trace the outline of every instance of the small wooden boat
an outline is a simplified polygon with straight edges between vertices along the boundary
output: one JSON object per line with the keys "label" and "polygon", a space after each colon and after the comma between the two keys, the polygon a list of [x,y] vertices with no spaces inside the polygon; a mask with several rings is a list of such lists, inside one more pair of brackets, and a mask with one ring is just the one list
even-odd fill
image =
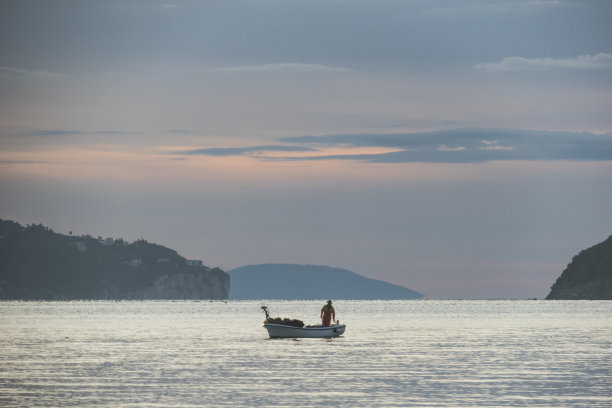
{"label": "small wooden boat", "polygon": [[270,338],[330,338],[342,335],[345,331],[346,325],[342,324],[338,324],[330,326],[310,326],[298,327],[280,324],[268,323],[264,323],[264,326],[267,330]]}
{"label": "small wooden boat", "polygon": [[303,322],[299,320],[291,319],[271,318],[268,312],[267,306],[261,306],[261,309],[265,312],[266,318],[263,325],[268,332],[270,338],[330,338],[342,335],[345,331],[347,325],[342,325],[337,322],[331,326],[316,325],[312,326],[305,326]]}

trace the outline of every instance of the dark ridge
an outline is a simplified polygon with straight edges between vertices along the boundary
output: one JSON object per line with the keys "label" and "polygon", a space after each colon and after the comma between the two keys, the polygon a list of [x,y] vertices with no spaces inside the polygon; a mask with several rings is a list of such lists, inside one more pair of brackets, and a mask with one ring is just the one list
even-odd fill
{"label": "dark ridge", "polygon": [[229,276],[222,270],[205,266],[199,261],[189,261],[175,251],[160,245],[150,243],[142,239],[129,243],[121,239],[94,237],[89,235],[77,236],[59,234],[41,224],[34,224],[24,227],[13,221],[0,220],[0,299],[49,300],[94,299],[227,299],[229,295]]}
{"label": "dark ridge", "polygon": [[387,300],[398,299],[420,299],[423,295],[413,290],[386,282],[364,277],[348,270],[326,266],[282,264],[262,264],[242,267],[228,271],[232,279],[231,299],[257,300],[263,299],[304,300],[327,299],[359,299],[370,300],[383,299]]}
{"label": "dark ridge", "polygon": [[551,290],[546,299],[567,299],[612,300],[612,235],[607,240],[582,251],[578,255],[574,256],[571,262],[552,286]]}

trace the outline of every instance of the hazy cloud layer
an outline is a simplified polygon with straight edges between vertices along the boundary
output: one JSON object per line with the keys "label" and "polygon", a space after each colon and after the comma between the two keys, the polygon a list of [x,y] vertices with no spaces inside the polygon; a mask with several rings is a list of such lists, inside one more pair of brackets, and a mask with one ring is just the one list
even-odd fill
{"label": "hazy cloud layer", "polygon": [[10,79],[20,78],[31,79],[46,79],[61,78],[65,77],[65,75],[55,72],[45,70],[29,69],[7,66],[0,66],[0,78],[3,77]]}
{"label": "hazy cloud layer", "polygon": [[590,70],[597,69],[612,70],[612,54],[606,53],[599,53],[594,55],[584,55],[573,58],[558,59],[552,58],[534,58],[510,57],[504,58],[501,62],[479,64],[474,67],[476,70],[489,72],[508,71],[546,70],[550,69],[579,70],[585,69]]}
{"label": "hazy cloud layer", "polygon": [[286,158],[273,158],[277,160],[362,160],[380,163],[415,162],[459,163],[480,162],[499,160],[566,160],[589,161],[595,160],[608,161],[612,160],[612,134],[602,135],[587,133],[497,129],[453,129],[440,131],[397,134],[353,134],[318,136],[307,136],[284,138],[278,141],[301,145],[306,150],[296,147],[270,146],[274,149],[260,147],[205,149],[197,150],[198,154],[221,155],[241,155],[269,150],[282,151],[306,151],[310,149],[329,147],[343,147],[347,148],[370,147],[399,149],[399,151],[373,154],[344,154],[305,156]]}
{"label": "hazy cloud layer", "polygon": [[274,64],[253,65],[245,66],[238,66],[218,68],[217,71],[222,72],[254,72],[267,73],[290,72],[300,73],[301,72],[305,73],[320,72],[337,72],[339,73],[352,71],[348,68],[328,66],[320,64],[290,63],[276,63]]}
{"label": "hazy cloud layer", "polygon": [[300,146],[267,145],[265,146],[233,147],[223,148],[208,148],[196,149],[174,152],[179,154],[192,155],[224,156],[230,156],[251,155],[255,153],[260,154],[271,152],[312,152],[318,150],[310,147]]}
{"label": "hazy cloud layer", "polygon": [[90,131],[74,130],[50,129],[45,129],[43,130],[37,130],[25,132],[24,135],[28,136],[49,137],[77,136],[84,135],[110,135],[114,136],[125,135],[136,135],[140,132],[129,131],[115,130],[94,130]]}
{"label": "hazy cloud layer", "polygon": [[190,130],[186,129],[169,129],[171,130],[167,130],[165,133],[169,134],[180,135],[188,135],[194,133]]}
{"label": "hazy cloud layer", "polygon": [[23,1],[4,2],[0,19],[0,47],[3,51],[2,65],[73,70],[106,67],[121,67],[126,60],[151,62],[197,60],[238,69],[287,69],[297,62],[293,68],[337,69],[379,66],[384,69],[429,68],[468,66],[518,55],[561,58],[565,56],[609,51],[611,6],[606,1],[490,1],[486,0],[450,1],[300,1],[238,0],[230,2],[214,1],[199,2],[191,1],[162,2],[111,0],[103,2],[78,2],[61,0],[50,2]]}

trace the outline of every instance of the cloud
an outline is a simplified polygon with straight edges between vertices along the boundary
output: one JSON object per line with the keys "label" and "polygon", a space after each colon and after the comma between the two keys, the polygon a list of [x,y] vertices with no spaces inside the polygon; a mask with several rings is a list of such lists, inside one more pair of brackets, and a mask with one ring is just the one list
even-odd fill
{"label": "cloud", "polygon": [[181,135],[187,135],[192,134],[192,131],[191,131],[187,129],[171,129],[166,131],[166,133],[170,134]]}
{"label": "cloud", "polygon": [[97,131],[84,132],[86,133],[98,135],[115,135],[119,136],[126,135],[137,135],[141,133],[137,132],[131,131],[111,130],[95,130]]}
{"label": "cloud", "polygon": [[172,152],[175,153],[189,155],[227,156],[231,156],[250,155],[254,153],[279,152],[313,152],[318,150],[312,147],[298,146],[268,145],[264,146],[235,147],[221,148],[207,148],[188,150],[176,152]]}
{"label": "cloud", "polygon": [[445,145],[441,145],[438,149],[440,151],[462,151],[466,150],[466,147],[463,146],[451,147]]}
{"label": "cloud", "polygon": [[488,140],[484,140],[480,141],[485,145],[477,148],[479,150],[511,150],[509,151],[517,149],[515,148],[517,147],[507,146],[503,146],[499,145],[497,140],[490,141]]}
{"label": "cloud", "polygon": [[[549,160],[612,161],[612,133],[602,135],[589,133],[500,129],[451,129],[440,131],[398,134],[354,134],[315,136],[304,136],[280,139],[281,141],[301,144],[305,146],[332,147],[342,146],[347,148],[362,147],[375,147],[400,149],[392,152],[367,154],[325,155],[285,158],[289,160],[357,160],[381,163],[421,162],[461,163],[493,161],[498,160]],[[274,160],[283,160],[278,157]]]}
{"label": "cloud", "polygon": [[352,70],[342,67],[335,67],[318,64],[290,63],[276,63],[274,64],[255,65],[243,66],[239,66],[218,68],[217,71],[222,72],[257,72],[264,73],[269,72],[273,73],[282,72],[307,73],[326,72],[336,73],[349,72]]}
{"label": "cloud", "polygon": [[[379,163],[429,162],[442,163],[469,163],[502,160],[564,160],[587,161],[612,161],[612,133],[602,134],[553,131],[542,131],[511,129],[477,129],[452,129],[428,132],[388,134],[342,134],[318,136],[301,136],[278,139],[285,145],[275,145],[207,148],[187,150],[173,153],[188,155],[231,156],[251,156],[262,160],[293,161],[351,160]],[[316,153],[309,155],[289,156],[269,155],[275,153]]]}
{"label": "cloud", "polygon": [[45,164],[50,162],[45,161],[25,160],[10,160],[0,159],[0,166],[7,167],[18,165],[27,164],[25,165],[36,164]]}
{"label": "cloud", "polygon": [[136,135],[140,132],[129,131],[113,130],[96,130],[90,131],[74,130],[52,129],[45,129],[41,130],[29,131],[23,134],[27,136],[50,137],[62,137],[66,136],[89,135]]}
{"label": "cloud", "polygon": [[36,131],[33,131],[25,133],[29,136],[68,136],[85,134],[81,131],[69,130],[40,130]]}
{"label": "cloud", "polygon": [[594,55],[584,55],[573,58],[562,59],[546,58],[535,58],[509,57],[505,58],[500,62],[479,64],[473,67],[478,71],[489,72],[512,71],[527,71],[556,69],[569,70],[595,70],[593,69],[605,70],[612,69],[612,54],[606,53],[599,53]]}
{"label": "cloud", "polygon": [[31,79],[61,78],[66,76],[66,75],[54,72],[42,70],[34,70],[30,69],[13,67],[5,66],[0,66],[0,77],[19,78],[19,77]]}

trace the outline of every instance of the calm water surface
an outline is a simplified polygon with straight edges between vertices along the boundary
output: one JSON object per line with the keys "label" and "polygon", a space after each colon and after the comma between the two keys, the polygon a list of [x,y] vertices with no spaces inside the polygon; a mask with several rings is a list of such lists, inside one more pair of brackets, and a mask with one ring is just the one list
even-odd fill
{"label": "calm water surface", "polygon": [[[337,317],[348,326],[344,337],[334,339],[268,340],[258,302],[0,302],[0,406],[5,407],[219,407],[228,406],[251,407],[402,407],[407,406],[440,407],[522,406],[537,407],[611,407],[612,399],[612,302],[602,301],[336,301]],[[322,301],[268,301],[273,316],[293,317],[316,324]]]}

